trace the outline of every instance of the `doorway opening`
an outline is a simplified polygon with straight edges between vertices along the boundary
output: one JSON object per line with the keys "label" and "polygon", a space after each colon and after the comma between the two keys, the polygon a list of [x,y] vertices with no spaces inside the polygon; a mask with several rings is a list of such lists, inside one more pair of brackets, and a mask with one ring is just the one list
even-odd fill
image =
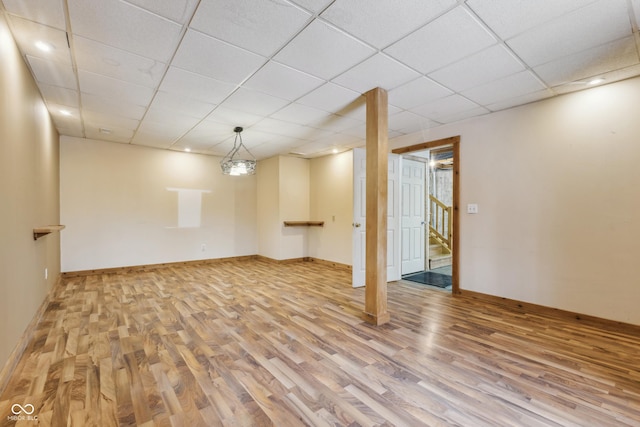
{"label": "doorway opening", "polygon": [[402,260],[401,266],[403,279],[427,284],[448,290],[455,294],[460,294],[458,269],[459,249],[458,210],[459,202],[459,147],[460,137],[457,136],[396,149],[391,152],[403,155],[402,164],[402,204],[401,213],[402,217],[401,234]]}

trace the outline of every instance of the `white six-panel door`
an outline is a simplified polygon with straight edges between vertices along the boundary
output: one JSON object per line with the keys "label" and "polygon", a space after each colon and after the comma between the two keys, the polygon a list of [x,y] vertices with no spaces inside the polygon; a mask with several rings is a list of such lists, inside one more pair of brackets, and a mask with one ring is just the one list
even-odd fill
{"label": "white six-panel door", "polygon": [[402,174],[401,179],[401,253],[402,259],[401,263],[402,275],[413,273],[425,270],[425,184],[426,163],[402,158],[401,163]]}
{"label": "white six-panel door", "polygon": [[[353,193],[354,197],[353,214],[353,232],[352,253],[353,257],[352,276],[352,287],[360,287],[365,285],[366,219],[366,149],[355,148],[353,152]],[[400,173],[399,168],[400,156],[393,154],[389,154],[388,187],[387,250],[387,281],[393,281],[401,279],[400,254],[400,216],[399,211]]]}

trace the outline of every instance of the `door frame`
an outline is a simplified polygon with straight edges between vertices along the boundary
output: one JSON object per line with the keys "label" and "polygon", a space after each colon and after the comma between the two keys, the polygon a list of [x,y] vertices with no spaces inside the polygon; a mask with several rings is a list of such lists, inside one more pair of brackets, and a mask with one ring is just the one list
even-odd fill
{"label": "door frame", "polygon": [[417,151],[421,151],[435,148],[447,145],[452,145],[453,149],[453,216],[452,221],[453,243],[452,266],[452,295],[456,295],[461,294],[459,275],[460,231],[460,224],[459,220],[460,212],[459,206],[460,184],[460,144],[461,136],[456,136],[425,142],[419,144],[393,149],[392,153],[401,155]]}
{"label": "door frame", "polygon": [[[387,213],[387,254],[391,247],[392,256],[387,255],[387,282],[401,280],[400,229],[400,169],[401,155],[389,155],[388,160],[388,167],[393,166],[393,172],[389,168],[387,186],[393,175],[393,190],[388,190],[389,202],[392,206]],[[366,243],[361,241],[359,246],[355,240],[360,230],[366,234],[366,208],[357,218],[355,204],[361,200],[356,200],[356,186],[359,186],[360,170],[356,163],[361,153],[364,157],[359,160],[366,159],[367,153],[365,148],[353,148],[353,198],[354,206],[353,210],[352,237],[352,287],[356,288],[366,286],[366,271],[365,267],[367,259],[365,251]],[[366,190],[361,196],[366,198]],[[395,271],[397,274],[389,274]],[[393,230],[393,234],[388,233]],[[357,258],[361,258],[359,263]]]}

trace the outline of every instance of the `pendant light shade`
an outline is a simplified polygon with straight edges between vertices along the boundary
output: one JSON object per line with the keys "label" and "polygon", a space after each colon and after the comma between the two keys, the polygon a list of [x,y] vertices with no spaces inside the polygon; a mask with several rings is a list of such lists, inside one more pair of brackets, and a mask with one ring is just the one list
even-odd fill
{"label": "pendant light shade", "polygon": [[[243,144],[241,134],[243,127],[237,127],[233,130],[236,134],[233,147],[229,153],[222,159],[220,163],[223,174],[232,176],[249,175],[255,174],[256,166],[256,159]],[[247,156],[241,156],[240,152],[241,148],[249,155]]]}

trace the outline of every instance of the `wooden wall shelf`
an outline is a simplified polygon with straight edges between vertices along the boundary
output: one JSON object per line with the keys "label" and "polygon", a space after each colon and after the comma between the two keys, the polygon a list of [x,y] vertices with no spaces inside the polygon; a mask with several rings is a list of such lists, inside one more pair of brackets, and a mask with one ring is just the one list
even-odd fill
{"label": "wooden wall shelf", "polygon": [[51,233],[55,231],[59,231],[65,228],[65,226],[63,225],[51,225],[47,226],[43,226],[39,227],[33,229],[33,234],[34,240],[36,240],[41,237]]}
{"label": "wooden wall shelf", "polygon": [[284,221],[284,225],[285,227],[298,226],[316,226],[323,227],[324,225],[324,221]]}

